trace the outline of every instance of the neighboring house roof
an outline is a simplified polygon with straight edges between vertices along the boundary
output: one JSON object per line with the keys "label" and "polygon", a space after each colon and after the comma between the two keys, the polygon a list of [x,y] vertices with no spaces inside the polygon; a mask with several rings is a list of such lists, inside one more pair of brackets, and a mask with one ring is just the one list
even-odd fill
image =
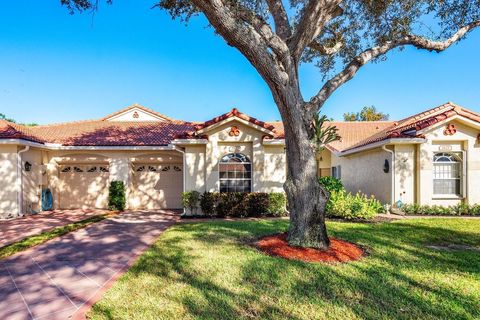
{"label": "neighboring house roof", "polygon": [[377,142],[389,139],[402,138],[422,138],[423,134],[420,132],[429,127],[455,116],[461,116],[473,121],[480,122],[480,114],[459,106],[451,102],[449,102],[442,105],[395,122],[390,122],[390,125],[379,131],[364,139],[359,139],[358,142],[342,150],[345,151],[365,146]]}
{"label": "neighboring house roof", "polygon": [[[279,121],[271,122],[264,122],[240,112],[235,108],[227,113],[205,122],[189,122],[172,119],[159,113],[139,105],[133,105],[99,120],[91,120],[30,127],[0,120],[0,139],[21,139],[41,143],[59,144],[65,146],[158,146],[167,145],[177,138],[190,139],[209,138],[205,134],[206,129],[230,118],[238,118],[267,130],[269,139],[284,139],[285,135],[283,123]],[[440,122],[457,115],[480,123],[480,114],[471,111],[449,102],[445,104],[399,121],[347,122],[340,122],[334,121],[327,123],[338,128],[341,140],[330,143],[327,147],[331,150],[337,152],[343,152],[366,146],[373,143],[394,138],[415,138],[422,137],[421,131]],[[159,121],[108,121],[113,117],[123,114],[134,108],[163,119]]]}

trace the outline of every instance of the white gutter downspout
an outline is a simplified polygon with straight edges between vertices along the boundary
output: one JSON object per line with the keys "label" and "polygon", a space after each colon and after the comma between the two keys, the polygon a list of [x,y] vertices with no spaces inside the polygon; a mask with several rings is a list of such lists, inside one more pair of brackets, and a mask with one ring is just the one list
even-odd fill
{"label": "white gutter downspout", "polygon": [[[185,151],[180,148],[181,147],[174,146],[174,150],[178,151],[178,152],[182,153],[183,157],[183,192],[186,192],[186,155]],[[186,214],[186,208],[183,209],[183,214]]]}
{"label": "white gutter downspout", "polygon": [[383,145],[382,148],[385,151],[391,154],[392,156],[392,181],[391,202],[392,202],[391,204],[393,207],[395,200],[394,200],[395,198],[395,153],[394,151],[387,148],[387,145]]}
{"label": "white gutter downspout", "polygon": [[22,215],[23,211],[23,180],[22,163],[22,159],[21,154],[22,154],[30,150],[30,146],[27,145],[24,149],[17,152],[17,172],[18,176],[17,183],[18,194],[17,198],[18,206],[18,216]]}

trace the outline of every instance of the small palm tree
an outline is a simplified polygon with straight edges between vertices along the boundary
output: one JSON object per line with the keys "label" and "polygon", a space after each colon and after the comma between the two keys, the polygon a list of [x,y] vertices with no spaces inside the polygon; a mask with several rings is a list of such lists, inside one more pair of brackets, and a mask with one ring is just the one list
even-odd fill
{"label": "small palm tree", "polygon": [[338,129],[336,126],[328,125],[325,129],[324,126],[329,119],[324,115],[316,114],[312,122],[312,126],[314,133],[312,140],[311,140],[314,145],[316,149],[317,153],[322,151],[326,145],[341,138],[338,133]]}

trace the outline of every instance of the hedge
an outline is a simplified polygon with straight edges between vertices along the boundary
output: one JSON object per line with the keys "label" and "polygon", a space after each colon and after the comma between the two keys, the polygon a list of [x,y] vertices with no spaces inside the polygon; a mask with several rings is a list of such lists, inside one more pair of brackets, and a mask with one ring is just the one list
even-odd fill
{"label": "hedge", "polygon": [[459,204],[452,206],[429,205],[409,204],[405,204],[400,208],[402,212],[408,215],[439,215],[462,216],[480,216],[480,204],[469,205],[467,204]]}
{"label": "hedge", "polygon": [[286,196],[282,193],[230,193],[206,192],[202,194],[195,204],[191,203],[192,199],[196,197],[191,195],[196,191],[190,191],[183,194],[181,199],[185,198],[184,207],[192,210],[191,213],[193,212],[192,208],[200,207],[205,216],[226,217],[252,217],[275,216],[286,216]]}

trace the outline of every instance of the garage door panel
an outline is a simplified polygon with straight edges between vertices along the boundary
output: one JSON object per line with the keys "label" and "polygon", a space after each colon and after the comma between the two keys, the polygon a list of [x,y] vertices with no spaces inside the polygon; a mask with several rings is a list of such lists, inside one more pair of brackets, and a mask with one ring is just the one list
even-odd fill
{"label": "garage door panel", "polygon": [[134,190],[135,197],[134,202],[138,208],[153,209],[177,209],[182,208],[181,198],[181,194],[183,190],[183,174],[181,164],[167,165],[151,165],[137,165],[134,171]]}
{"label": "garage door panel", "polygon": [[[95,208],[104,209],[108,207],[108,189],[109,173],[105,166],[102,166],[102,171],[100,171],[100,167],[94,167],[90,166],[86,167],[77,166],[75,170],[68,170],[69,166],[65,166],[61,171],[59,177],[60,179],[58,197],[59,205],[60,209]],[[95,168],[94,172],[91,168]]]}

